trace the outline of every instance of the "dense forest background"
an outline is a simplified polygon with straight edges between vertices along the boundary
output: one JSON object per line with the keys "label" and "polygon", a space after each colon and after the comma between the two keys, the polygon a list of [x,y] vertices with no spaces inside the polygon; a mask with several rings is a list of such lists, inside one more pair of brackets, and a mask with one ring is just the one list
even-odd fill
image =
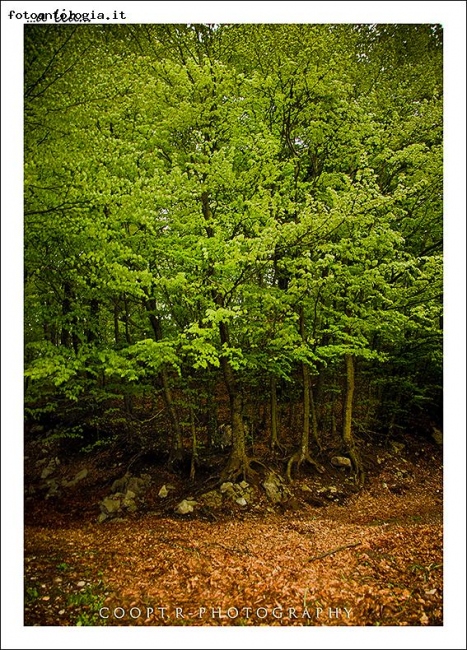
{"label": "dense forest background", "polygon": [[25,26],[25,187],[24,191],[25,407],[27,434],[62,441],[67,450],[82,453],[117,445],[129,455],[152,453],[165,458],[170,467],[194,475],[212,453],[223,459],[218,471],[224,479],[247,477],[275,454],[290,479],[305,462],[319,470],[328,450],[348,456],[359,485],[364,482],[365,464],[361,442],[426,434],[442,427],[442,29],[436,25],[147,25]]}

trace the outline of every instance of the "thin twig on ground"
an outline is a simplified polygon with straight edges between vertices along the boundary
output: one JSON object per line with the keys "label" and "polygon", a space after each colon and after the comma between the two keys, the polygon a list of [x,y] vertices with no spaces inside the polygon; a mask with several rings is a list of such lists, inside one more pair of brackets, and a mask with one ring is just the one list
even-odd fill
{"label": "thin twig on ground", "polygon": [[361,541],[356,543],[350,544],[342,546],[322,554],[310,558],[306,561],[310,562],[321,559],[334,554],[343,550],[355,547],[361,545]]}

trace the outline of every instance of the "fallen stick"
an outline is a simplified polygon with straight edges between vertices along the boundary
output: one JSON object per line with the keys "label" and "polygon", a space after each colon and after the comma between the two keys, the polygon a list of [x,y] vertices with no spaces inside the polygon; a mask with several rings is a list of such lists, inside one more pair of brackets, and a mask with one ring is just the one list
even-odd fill
{"label": "fallen stick", "polygon": [[310,562],[324,558],[346,549],[356,547],[360,545],[361,545],[361,541],[356,543],[350,544],[336,548],[336,549],[329,551],[320,555],[309,558],[307,561]]}

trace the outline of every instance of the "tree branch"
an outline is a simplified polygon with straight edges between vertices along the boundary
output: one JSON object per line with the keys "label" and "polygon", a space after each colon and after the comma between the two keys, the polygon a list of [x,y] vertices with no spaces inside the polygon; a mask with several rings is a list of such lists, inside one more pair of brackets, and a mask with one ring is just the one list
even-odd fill
{"label": "tree branch", "polygon": [[358,546],[361,545],[361,541],[356,543],[350,544],[342,546],[327,552],[320,555],[309,558],[308,558],[307,562],[312,562],[326,557],[334,554],[343,550],[345,550],[349,548],[353,548]]}

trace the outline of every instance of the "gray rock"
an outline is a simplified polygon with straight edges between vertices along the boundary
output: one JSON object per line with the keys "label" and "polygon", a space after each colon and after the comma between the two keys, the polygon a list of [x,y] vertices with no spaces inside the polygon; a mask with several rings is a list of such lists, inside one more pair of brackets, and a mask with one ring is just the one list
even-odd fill
{"label": "gray rock", "polygon": [[331,464],[335,467],[340,467],[351,468],[352,466],[351,460],[349,458],[341,456],[334,456],[331,460]]}
{"label": "gray rock", "polygon": [[327,499],[334,500],[338,500],[340,494],[338,488],[335,486],[326,486],[317,490],[317,494],[326,497]]}
{"label": "gray rock", "polygon": [[194,508],[193,507],[187,500],[184,500],[178,504],[175,509],[175,513],[183,515],[193,512]]}
{"label": "gray rock", "polygon": [[46,486],[48,490],[48,491],[45,497],[46,499],[59,495],[59,485],[56,479],[50,479],[46,481]]}
{"label": "gray rock", "polygon": [[281,492],[275,483],[263,482],[263,486],[266,492],[268,498],[271,502],[276,503],[281,503],[283,499]]}
{"label": "gray rock", "polygon": [[167,488],[166,485],[163,485],[160,490],[159,489],[158,496],[161,498],[165,498],[167,497],[169,493]]}
{"label": "gray rock", "polygon": [[114,481],[111,488],[111,492],[114,493],[121,492],[125,492],[127,487],[127,485],[131,475],[127,472],[123,477]]}
{"label": "gray rock", "polygon": [[55,472],[55,467],[53,466],[47,466],[47,467],[43,469],[41,475],[41,479],[46,479]]}
{"label": "gray rock", "polygon": [[101,502],[100,506],[102,511],[108,515],[111,515],[115,513],[120,509],[121,505],[121,499],[114,497],[107,497]]}
{"label": "gray rock", "polygon": [[137,505],[134,500],[130,499],[124,499],[122,503],[123,507],[130,512],[136,512],[138,508]]}
{"label": "gray rock", "polygon": [[241,483],[237,483],[227,482],[223,483],[220,487],[220,493],[224,495],[228,500],[235,501],[240,498],[244,498],[247,502],[251,501],[253,494],[252,489],[246,481],[242,481]]}
{"label": "gray rock", "polygon": [[247,502],[244,497],[240,497],[235,500],[236,503],[241,506],[246,506],[247,504]]}
{"label": "gray rock", "polygon": [[276,504],[280,503],[284,501],[288,498],[289,494],[288,490],[285,487],[282,480],[278,475],[271,472],[266,479],[262,484],[268,498],[271,502]]}
{"label": "gray rock", "polygon": [[136,501],[136,495],[130,490],[128,490],[124,496],[122,502],[122,507],[126,508],[127,510],[131,512],[135,512],[138,508]]}
{"label": "gray rock", "polygon": [[77,473],[73,480],[74,483],[76,483],[82,480],[88,476],[88,470],[89,469],[85,468],[81,470],[81,471]]}
{"label": "gray rock", "polygon": [[61,482],[64,487],[72,487],[76,485],[77,483],[87,477],[88,473],[88,469],[84,469],[79,472],[76,475],[73,480],[67,481],[65,480]]}
{"label": "gray rock", "polygon": [[218,490],[213,490],[208,492],[201,495],[200,500],[205,506],[212,508],[220,508],[222,505],[222,495]]}
{"label": "gray rock", "polygon": [[224,482],[220,487],[220,489],[221,493],[225,493],[227,491],[231,491],[233,488],[233,483],[231,482]]}
{"label": "gray rock", "polygon": [[138,495],[145,491],[147,487],[147,484],[145,480],[137,477],[131,477],[128,482],[127,489],[135,493],[135,495]]}
{"label": "gray rock", "polygon": [[252,501],[254,494],[253,490],[250,488],[249,488],[245,490],[244,489],[242,497],[249,503]]}

